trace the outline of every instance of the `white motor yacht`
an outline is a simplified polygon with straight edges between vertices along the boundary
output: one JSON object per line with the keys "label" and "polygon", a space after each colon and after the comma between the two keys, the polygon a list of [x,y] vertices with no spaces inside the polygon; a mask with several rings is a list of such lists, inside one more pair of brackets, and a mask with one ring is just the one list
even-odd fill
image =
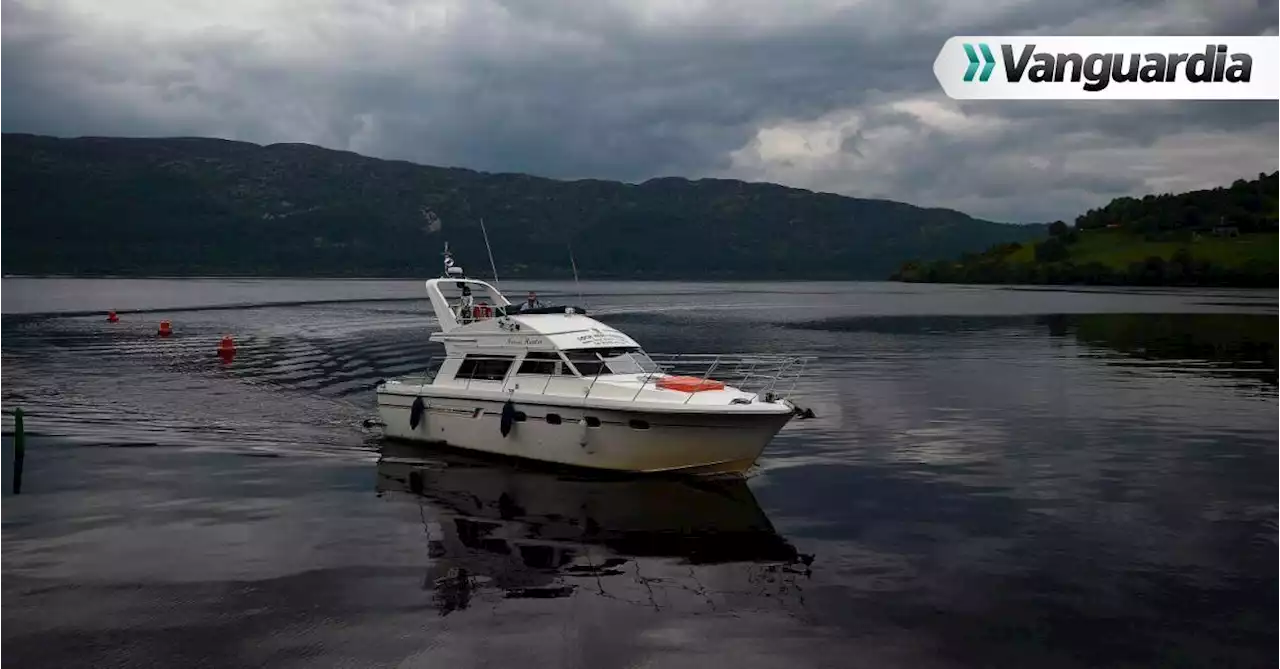
{"label": "white motor yacht", "polygon": [[649,355],[629,336],[587,315],[581,306],[544,307],[521,310],[486,281],[469,278],[453,263],[446,246],[446,276],[426,281],[425,288],[440,328],[429,338],[444,345],[445,352],[425,374],[383,381],[376,387],[378,406],[385,436],[572,466],[626,472],[742,473],[751,467],[774,436],[798,411],[788,397],[805,365],[804,358],[770,355]]}

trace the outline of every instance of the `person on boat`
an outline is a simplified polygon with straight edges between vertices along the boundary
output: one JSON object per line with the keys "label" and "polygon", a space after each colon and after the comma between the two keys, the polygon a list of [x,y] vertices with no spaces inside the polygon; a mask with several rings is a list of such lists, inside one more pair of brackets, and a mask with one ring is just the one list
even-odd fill
{"label": "person on boat", "polygon": [[537,298],[535,291],[529,291],[526,302],[521,305],[520,310],[521,312],[542,307],[544,306]]}
{"label": "person on boat", "polygon": [[473,316],[474,298],[469,286],[464,283],[458,283],[461,290],[461,295],[459,299],[458,306],[457,316],[460,322],[465,324],[472,322]]}

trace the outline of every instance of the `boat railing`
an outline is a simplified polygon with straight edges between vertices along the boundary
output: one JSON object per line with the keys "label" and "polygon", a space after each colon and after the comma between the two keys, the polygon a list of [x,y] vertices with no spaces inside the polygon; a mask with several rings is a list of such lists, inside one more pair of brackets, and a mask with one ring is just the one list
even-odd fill
{"label": "boat railing", "polygon": [[[653,363],[652,370],[625,374],[639,377],[640,381],[632,400],[665,376],[686,376],[700,379],[699,385],[709,382],[719,382],[745,392],[756,394],[763,398],[790,399],[813,357],[767,354],[648,354]],[[477,363],[451,380],[463,381],[468,390],[476,381],[507,385],[517,374],[513,355],[477,355],[473,352],[431,357],[423,373],[424,383],[433,383],[444,363],[450,360],[471,360]],[[564,361],[545,360],[561,369],[560,374],[529,374],[534,377],[543,377],[539,391],[536,380],[532,389],[541,394],[547,393],[554,380],[580,378],[588,383],[583,398],[589,397],[601,378],[610,375],[601,364],[594,375],[579,377],[573,374]],[[498,364],[487,370],[482,363],[490,361],[507,365],[500,378],[496,373]],[[693,397],[689,392],[686,403]]]}
{"label": "boat railing", "polygon": [[[658,368],[644,377],[646,384],[664,376],[676,375],[698,378],[700,382],[717,381],[746,392],[779,399],[789,399],[794,393],[795,389],[807,366],[814,358],[810,356],[799,356],[772,354],[648,354]],[[692,392],[686,402],[693,397]]]}

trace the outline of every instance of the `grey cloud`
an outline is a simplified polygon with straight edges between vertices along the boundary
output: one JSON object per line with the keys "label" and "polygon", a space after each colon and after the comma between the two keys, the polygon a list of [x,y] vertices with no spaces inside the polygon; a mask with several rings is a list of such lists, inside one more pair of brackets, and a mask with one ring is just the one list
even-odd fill
{"label": "grey cloud", "polygon": [[[1124,162],[1140,155],[1155,164],[1171,137],[1226,135],[1273,146],[1277,135],[1275,103],[1155,103],[1131,104],[939,103],[996,128],[975,136],[954,136],[890,105],[894,101],[937,99],[931,64],[941,43],[952,34],[1063,33],[1275,33],[1275,4],[1056,2],[1033,0],[1010,5],[932,0],[921,2],[793,5],[730,3],[710,8],[674,3],[476,1],[453,5],[337,0],[321,9],[285,2],[269,24],[227,25],[195,16],[184,31],[150,20],[101,22],[67,1],[36,5],[4,0],[4,130],[68,135],[209,135],[260,142],[305,141],[386,158],[569,178],[595,177],[636,181],[663,175],[736,177],[939,206],[1004,220],[1070,217],[1117,194],[1140,193],[1155,183],[1209,183],[1229,171],[1224,165],[1167,163],[1163,173],[1126,171]],[[841,157],[815,162],[789,156],[747,163],[734,155],[758,142],[759,131],[843,113],[863,119],[839,139]],[[1276,169],[1271,156],[1221,156],[1239,162],[1239,177]],[[1110,148],[1120,151],[1111,163],[1096,156]]]}

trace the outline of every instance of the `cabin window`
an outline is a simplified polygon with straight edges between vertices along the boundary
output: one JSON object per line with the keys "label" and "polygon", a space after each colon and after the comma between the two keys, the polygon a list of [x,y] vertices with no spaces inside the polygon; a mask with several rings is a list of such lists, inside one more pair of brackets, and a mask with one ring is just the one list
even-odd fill
{"label": "cabin window", "polygon": [[459,367],[454,379],[469,380],[500,381],[504,380],[515,359],[514,356],[466,355]]}
{"label": "cabin window", "polygon": [[593,377],[599,374],[639,374],[657,372],[659,367],[640,349],[633,347],[619,348],[579,349],[567,351],[567,357],[581,377]]}
{"label": "cabin window", "polygon": [[525,422],[527,419],[527,414],[521,411],[516,411],[513,415],[514,422]]}
{"label": "cabin window", "polygon": [[558,425],[562,423],[561,417],[557,414],[554,413],[550,413],[545,416],[545,422],[554,425]]}
{"label": "cabin window", "polygon": [[639,348],[622,348],[620,349],[603,349],[596,351],[613,374],[636,374],[656,372],[659,367]]}
{"label": "cabin window", "polygon": [[579,376],[586,377],[594,377],[598,375],[607,373],[602,362],[596,353],[592,350],[573,350],[566,352],[567,357]]}
{"label": "cabin window", "polygon": [[517,372],[518,374],[541,375],[556,375],[560,374],[562,358],[556,352],[529,352],[522,362]]}
{"label": "cabin window", "polygon": [[647,430],[650,426],[648,422],[644,420],[637,419],[633,419],[629,421],[630,427],[634,429],[643,430]]}
{"label": "cabin window", "polygon": [[597,417],[591,416],[587,416],[583,418],[585,423],[588,427],[594,427],[592,428],[600,427],[601,423],[600,419]]}

